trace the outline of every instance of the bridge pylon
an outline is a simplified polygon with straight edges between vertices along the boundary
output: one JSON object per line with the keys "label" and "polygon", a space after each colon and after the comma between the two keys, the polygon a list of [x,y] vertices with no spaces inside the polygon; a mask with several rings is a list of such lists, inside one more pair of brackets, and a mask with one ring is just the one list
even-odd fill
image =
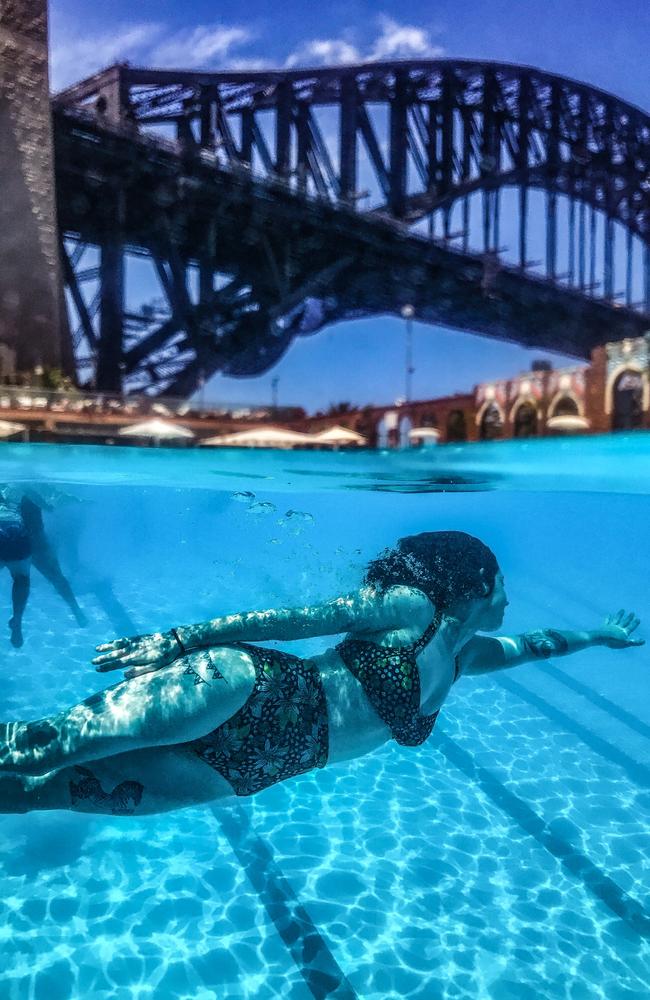
{"label": "bridge pylon", "polygon": [[72,372],[74,367],[70,348],[59,268],[59,243],[57,229],[51,118],[48,83],[47,0],[0,0],[0,344],[13,353],[16,370],[27,371],[38,365],[55,367]]}

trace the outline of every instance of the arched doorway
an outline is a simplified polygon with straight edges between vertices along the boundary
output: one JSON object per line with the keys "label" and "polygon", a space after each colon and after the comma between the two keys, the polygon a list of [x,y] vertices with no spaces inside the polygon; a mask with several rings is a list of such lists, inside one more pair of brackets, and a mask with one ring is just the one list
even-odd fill
{"label": "arched doorway", "polygon": [[480,440],[485,441],[495,440],[502,437],[503,431],[503,420],[501,411],[495,403],[490,403],[484,410],[480,423],[479,434]]}
{"label": "arched doorway", "polygon": [[518,406],[514,416],[513,429],[513,436],[516,438],[528,438],[536,436],[538,432],[538,416],[537,409],[532,402],[528,401],[522,403]]}
{"label": "arched doorway", "polygon": [[403,416],[399,423],[399,429],[398,446],[402,449],[410,447],[411,443],[409,436],[409,432],[413,427],[413,422],[409,416]]}
{"label": "arched doorway", "polygon": [[633,370],[626,370],[621,373],[616,380],[613,387],[613,403],[612,430],[631,430],[641,428],[643,424],[643,377],[641,373]]}
{"label": "arched doorway", "polygon": [[380,448],[390,448],[399,447],[400,440],[399,414],[395,411],[386,411],[377,425],[377,446]]}
{"label": "arched doorway", "polygon": [[576,400],[572,397],[567,395],[559,398],[553,407],[552,412],[548,416],[576,416],[580,415],[578,404]]}
{"label": "arched doorway", "polygon": [[376,446],[380,449],[386,449],[388,446],[389,430],[386,424],[385,416],[384,418],[383,416],[376,426]]}
{"label": "arched doorway", "polygon": [[461,442],[467,440],[467,431],[464,411],[456,409],[451,411],[448,415],[446,427],[446,438],[447,442]]}

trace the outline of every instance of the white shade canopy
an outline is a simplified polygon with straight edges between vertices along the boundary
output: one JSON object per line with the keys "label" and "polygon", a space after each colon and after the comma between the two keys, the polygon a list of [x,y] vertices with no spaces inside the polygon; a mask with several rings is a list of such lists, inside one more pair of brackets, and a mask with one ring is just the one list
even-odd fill
{"label": "white shade canopy", "polygon": [[210,437],[201,441],[201,445],[209,446],[285,448],[285,449],[313,444],[313,436],[277,427],[266,426],[238,432]]}
{"label": "white shade canopy", "polygon": [[25,425],[20,423],[0,420],[0,438],[7,438],[19,433],[23,432],[27,429]]}
{"label": "white shade canopy", "polygon": [[437,441],[441,437],[440,432],[438,429],[431,427],[416,427],[408,431],[408,435],[411,440],[418,441]]}
{"label": "white shade canopy", "polygon": [[590,425],[589,421],[585,418],[578,415],[566,414],[552,417],[547,420],[546,425],[549,430],[568,431],[576,431],[589,429]]}
{"label": "white shade canopy", "polygon": [[191,430],[181,425],[165,421],[161,419],[156,418],[142,422],[126,426],[119,429],[118,434],[122,436],[147,437],[156,439],[193,438],[194,434]]}
{"label": "white shade canopy", "polygon": [[314,442],[318,443],[335,445],[340,444],[353,444],[361,446],[367,443],[366,438],[357,432],[348,428],[336,425],[311,436]]}

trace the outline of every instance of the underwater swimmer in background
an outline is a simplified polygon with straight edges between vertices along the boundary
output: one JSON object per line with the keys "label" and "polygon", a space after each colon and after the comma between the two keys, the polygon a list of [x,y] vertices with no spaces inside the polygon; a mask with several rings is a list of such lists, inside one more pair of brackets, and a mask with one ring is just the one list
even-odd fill
{"label": "underwater swimmer in background", "polygon": [[[495,638],[477,634],[500,629],[508,602],[503,579],[493,552],[478,539],[460,532],[435,532],[406,537],[369,564],[359,590],[316,606],[243,613],[154,634],[106,643],[94,661],[100,671],[127,668],[126,680],[57,715],[39,721],[8,723],[0,729],[0,811],[7,813],[44,809],[70,809],[81,812],[142,815],[230,797],[252,795],[275,783],[319,767],[363,756],[393,739],[404,746],[420,745],[430,735],[443,702],[459,677],[481,674],[601,645],[622,649],[644,643],[633,635],[640,620],[621,610],[590,631],[547,629]],[[251,644],[273,640],[289,641],[345,633],[347,638],[318,655],[305,658]]]}
{"label": "underwater swimmer in background", "polygon": [[23,646],[22,622],[30,590],[30,569],[32,565],[48,580],[68,606],[80,626],[86,625],[86,619],[61,568],[54,550],[45,532],[42,511],[53,509],[39,491],[31,487],[5,486],[0,493],[0,564],[8,569],[12,577],[12,616],[9,622],[12,645],[17,648]]}

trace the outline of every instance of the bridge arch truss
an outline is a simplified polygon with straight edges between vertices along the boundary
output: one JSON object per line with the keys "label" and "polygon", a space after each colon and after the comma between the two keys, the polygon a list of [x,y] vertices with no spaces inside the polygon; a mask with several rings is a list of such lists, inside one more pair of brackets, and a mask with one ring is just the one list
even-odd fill
{"label": "bridge arch truss", "polygon": [[[650,321],[650,116],[618,98],[578,82],[530,68],[503,64],[442,60],[275,72],[189,73],[116,66],[57,95],[54,108],[62,138],[58,165],[68,195],[71,189],[66,173],[75,130],[93,130],[124,159],[128,145],[166,161],[154,179],[159,189],[173,151],[176,161],[175,191],[190,214],[200,202],[206,223],[202,237],[186,220],[168,222],[173,209],[158,196],[149,230],[130,225],[136,188],[142,194],[142,172],[132,161],[119,209],[108,214],[123,221],[120,238],[64,209],[63,230],[85,244],[100,245],[104,269],[98,298],[114,315],[101,334],[91,314],[79,319],[87,340],[95,329],[95,354],[108,356],[108,380],[150,370],[150,384],[189,392],[199,378],[220,369],[245,376],[269,368],[295,336],[311,333],[332,320],[415,305],[418,317],[585,357],[596,343],[640,333]],[[118,315],[129,310],[106,291],[111,274],[109,240],[119,256],[119,244],[153,256],[168,312],[157,324],[141,322],[139,340],[126,349]],[[78,306],[89,298],[78,289],[73,252],[67,252],[67,283]],[[236,251],[237,213],[250,239],[248,255]],[[188,267],[200,268],[199,292],[193,299],[188,284]],[[207,189],[233,200],[232,217],[215,196],[207,208]],[[160,351],[166,352],[170,377],[161,375]],[[315,248],[319,227],[324,247]],[[168,152],[154,155],[154,142]],[[538,327],[524,313],[534,310]]]}

